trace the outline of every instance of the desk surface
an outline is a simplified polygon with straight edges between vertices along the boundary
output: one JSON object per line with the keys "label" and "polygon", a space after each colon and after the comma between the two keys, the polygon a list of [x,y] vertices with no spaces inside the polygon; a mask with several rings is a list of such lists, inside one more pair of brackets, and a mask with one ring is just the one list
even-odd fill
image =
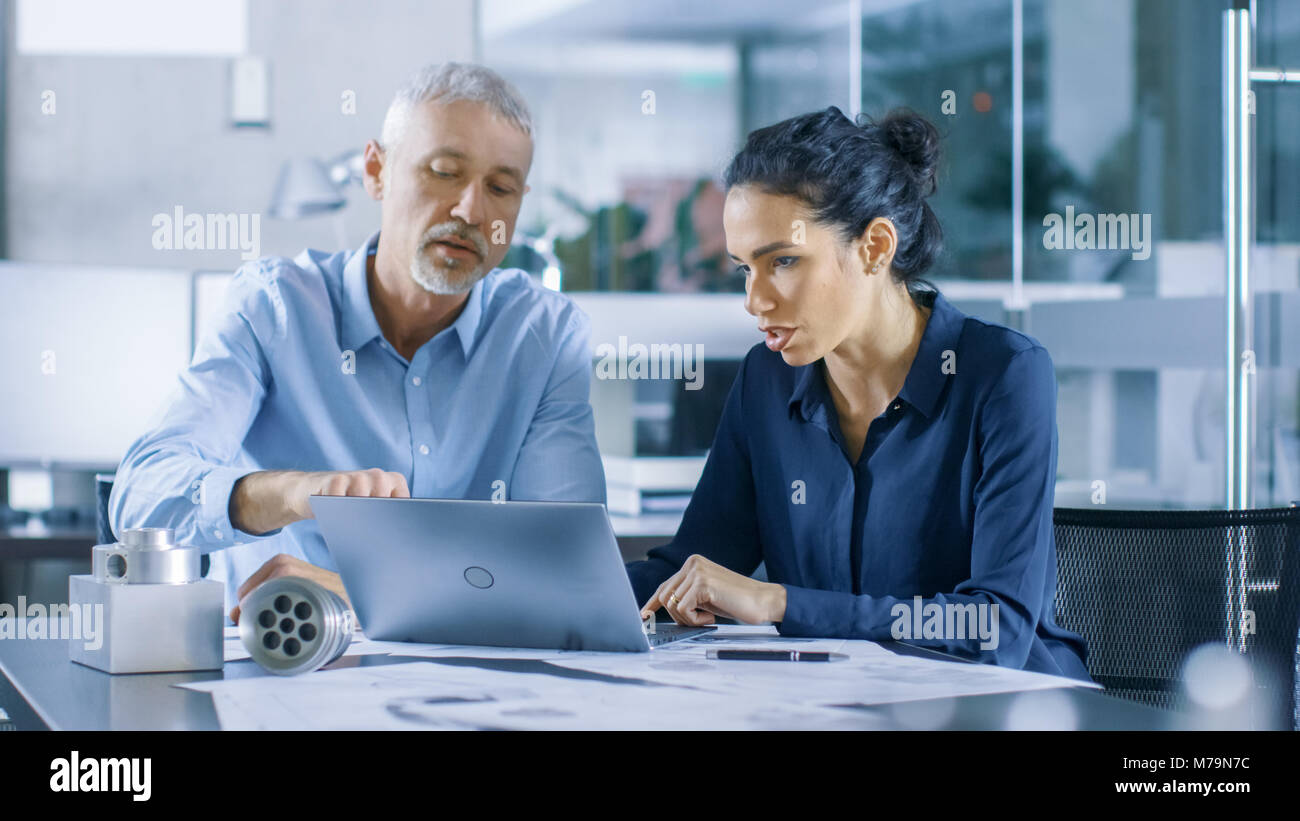
{"label": "desk surface", "polygon": [[[117,730],[220,730],[211,695],[172,686],[179,683],[269,675],[250,660],[227,662],[222,672],[119,675],[115,676],[69,661],[66,640],[0,640],[0,704],[18,729]],[[1058,691],[1072,702],[1082,730],[1152,730],[1170,727],[1174,714],[1108,696],[1093,689],[1063,688]],[[945,729],[1002,729],[1018,694],[1003,694],[959,697]],[[475,666],[504,671],[542,673],[601,681],[609,676],[562,668],[534,660],[456,658],[418,660],[433,663]],[[327,669],[411,662],[417,659],[393,656],[350,656],[337,661]],[[898,711],[888,705],[842,709],[862,710],[883,717],[890,726],[898,726]],[[928,651],[887,642],[882,645],[904,653],[939,656]],[[922,712],[929,702],[910,702]]]}
{"label": "desk surface", "polygon": [[96,535],[93,530],[81,527],[46,526],[39,522],[32,522],[25,525],[16,525],[0,528],[0,559],[83,559],[89,562],[92,548],[96,542]]}

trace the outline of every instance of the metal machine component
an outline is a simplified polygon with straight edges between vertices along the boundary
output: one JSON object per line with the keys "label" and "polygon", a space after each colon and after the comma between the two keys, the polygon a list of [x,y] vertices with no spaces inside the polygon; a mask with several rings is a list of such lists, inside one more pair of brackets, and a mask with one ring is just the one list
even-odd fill
{"label": "metal machine component", "polygon": [[201,580],[200,565],[201,555],[197,547],[178,546],[173,543],[174,531],[169,528],[142,528],[126,531],[120,543],[95,546],[93,550],[93,575],[97,582],[121,584],[179,584]]}
{"label": "metal machine component", "polygon": [[339,658],[351,643],[355,624],[354,615],[342,597],[310,580],[297,577],[280,577],[266,582],[251,591],[240,603],[240,634],[242,642],[254,660],[271,673],[288,676],[317,670]]}
{"label": "metal machine component", "polygon": [[70,637],[69,650],[71,660],[112,673],[168,672],[221,669],[223,662],[224,584],[201,578],[199,548],[174,544],[174,531],[169,528],[144,528],[125,531],[119,543],[95,545],[92,552],[93,574],[69,576],[69,611],[81,614],[80,627],[93,629],[96,634]]}

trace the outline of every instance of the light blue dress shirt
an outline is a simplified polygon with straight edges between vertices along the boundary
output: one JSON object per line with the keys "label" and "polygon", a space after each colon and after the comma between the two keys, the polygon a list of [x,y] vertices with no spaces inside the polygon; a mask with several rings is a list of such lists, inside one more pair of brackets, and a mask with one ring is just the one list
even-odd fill
{"label": "light blue dress shirt", "polygon": [[605,502],[605,484],[589,401],[591,370],[589,319],[568,298],[540,287],[523,270],[494,270],[474,286],[458,319],[420,347],[408,363],[381,333],[369,299],[366,258],[375,253],[378,232],[359,249],[329,254],[308,249],[294,258],[264,258],[240,267],[228,287],[224,309],[203,336],[175,391],[121,461],[109,505],[111,525],[117,534],[134,527],[172,527],[180,544],[197,545],[212,558],[208,577],[226,583],[227,611],[235,605],[236,588],[274,554],[285,553],[330,570],[337,570],[314,519],[304,520],[258,537],[236,530],[227,512],[235,481],[256,470],[360,470],[374,467],[403,474],[414,498],[505,499]]}

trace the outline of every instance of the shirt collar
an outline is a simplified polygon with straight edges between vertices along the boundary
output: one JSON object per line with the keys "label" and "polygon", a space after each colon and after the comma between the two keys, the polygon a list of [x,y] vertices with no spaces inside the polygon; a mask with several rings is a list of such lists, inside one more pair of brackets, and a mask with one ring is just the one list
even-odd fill
{"label": "shirt collar", "polygon": [[373,339],[381,334],[369,297],[367,278],[367,259],[376,253],[379,233],[375,232],[368,238],[363,246],[351,255],[344,267],[344,302],[341,320],[341,345],[345,350],[358,351]]}
{"label": "shirt collar", "polygon": [[799,367],[792,393],[789,400],[789,411],[793,414],[797,407],[802,417],[807,421],[812,421],[814,412],[824,402],[825,384],[820,374],[819,360],[808,365]]}
{"label": "shirt collar", "polygon": [[[898,397],[928,417],[933,417],[949,371],[945,366],[945,352],[951,351],[954,359],[951,373],[955,371],[955,354],[962,330],[965,316],[936,291],[932,305],[932,310],[912,364]],[[797,404],[805,421],[812,421],[819,407],[827,402],[828,392],[819,361],[800,367],[789,401],[789,408],[792,413]]]}
{"label": "shirt collar", "polygon": [[[381,333],[370,299],[367,277],[367,259],[376,253],[379,234],[378,230],[368,238],[363,246],[349,258],[344,269],[344,302],[341,321],[341,342],[345,350],[358,351]],[[451,326],[458,336],[464,356],[469,358],[482,316],[482,301],[483,279],[479,279],[472,288],[461,314]]]}
{"label": "shirt collar", "polygon": [[899,397],[928,417],[932,417],[936,411],[940,395],[949,377],[956,372],[956,352],[964,325],[965,315],[949,303],[940,292],[935,291],[932,310],[915,357]]}

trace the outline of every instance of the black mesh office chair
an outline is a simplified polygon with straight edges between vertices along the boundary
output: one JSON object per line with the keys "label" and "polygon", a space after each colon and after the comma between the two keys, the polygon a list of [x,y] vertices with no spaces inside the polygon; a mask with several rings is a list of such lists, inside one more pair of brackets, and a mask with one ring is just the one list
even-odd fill
{"label": "black mesh office chair", "polygon": [[111,544],[117,541],[110,525],[108,510],[110,496],[115,478],[115,474],[95,474],[97,507],[96,512],[96,544]]}
{"label": "black mesh office chair", "polygon": [[[1108,693],[1155,706],[1184,707],[1178,683],[1179,667],[1189,651],[1203,644],[1216,643],[1242,651],[1250,659],[1257,678],[1257,713],[1271,725],[1300,729],[1297,707],[1297,646],[1300,635],[1300,507],[1238,511],[1135,511],[1104,508],[1055,509],[1054,518],[1058,566],[1057,623],[1088,640],[1088,672]],[[1254,634],[1244,628],[1243,611],[1254,611]]]}

